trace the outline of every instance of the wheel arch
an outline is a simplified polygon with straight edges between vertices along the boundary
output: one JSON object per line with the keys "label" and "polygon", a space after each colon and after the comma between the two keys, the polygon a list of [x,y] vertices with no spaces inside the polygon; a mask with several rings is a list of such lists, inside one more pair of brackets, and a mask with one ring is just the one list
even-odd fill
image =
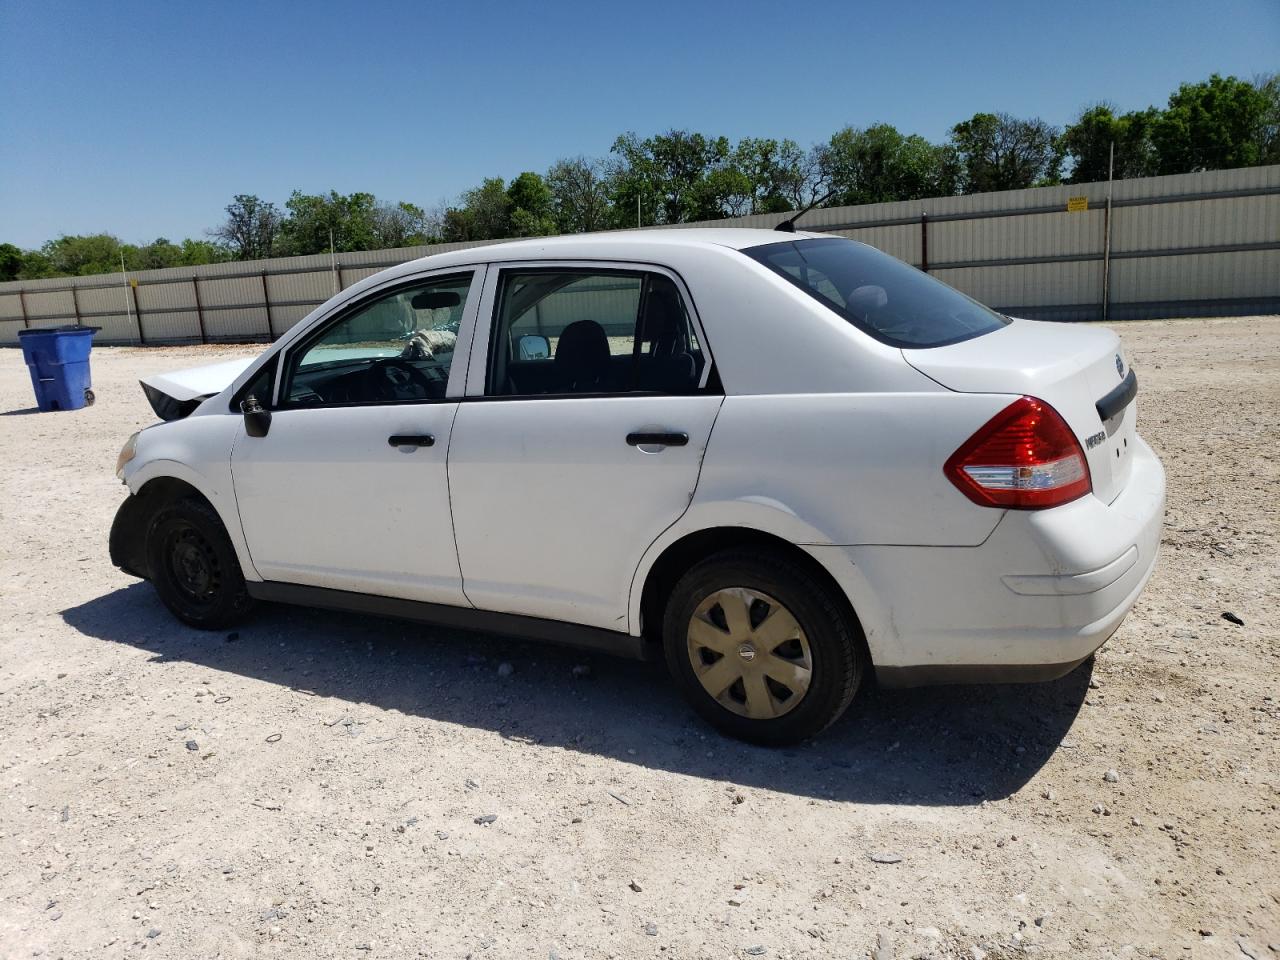
{"label": "wheel arch", "polygon": [[[231,541],[246,580],[258,580],[245,542],[233,496],[229,491],[222,495],[209,480],[186,464],[176,460],[156,459],[149,462],[127,478],[131,494],[120,507],[111,530],[111,556],[115,565],[137,576],[147,578],[145,559],[138,565],[136,558],[145,555],[143,546],[148,518],[158,509],[183,496],[195,497],[208,504],[218,516]],[[117,556],[129,562],[119,562]]]}
{"label": "wheel arch", "polygon": [[874,659],[868,650],[861,620],[847,592],[836,577],[818,559],[801,547],[777,535],[756,528],[739,526],[715,526],[687,533],[667,545],[648,568],[639,595],[638,623],[641,635],[650,643],[661,643],[660,628],[665,602],[681,576],[695,564],[709,556],[727,549],[755,549],[784,556],[801,566],[829,589],[856,628],[854,632],[861,642],[868,664],[874,668]]}

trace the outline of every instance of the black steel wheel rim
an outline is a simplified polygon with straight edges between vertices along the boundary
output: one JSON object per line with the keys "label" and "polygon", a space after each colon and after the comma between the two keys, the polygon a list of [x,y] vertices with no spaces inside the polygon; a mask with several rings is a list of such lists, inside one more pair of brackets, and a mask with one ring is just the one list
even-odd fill
{"label": "black steel wheel rim", "polygon": [[215,602],[221,587],[221,568],[212,545],[193,525],[182,524],[171,533],[167,540],[166,557],[172,582],[185,599],[196,604],[207,605]]}

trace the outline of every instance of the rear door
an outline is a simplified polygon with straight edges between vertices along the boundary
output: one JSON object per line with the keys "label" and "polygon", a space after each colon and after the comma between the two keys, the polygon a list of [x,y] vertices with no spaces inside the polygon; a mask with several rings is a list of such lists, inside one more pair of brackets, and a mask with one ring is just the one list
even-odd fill
{"label": "rear door", "polygon": [[464,398],[454,424],[449,461],[451,500],[464,590],[469,601],[479,608],[627,631],[627,603],[632,577],[646,548],[686,510],[695,489],[703,454],[722,399],[701,332],[678,277],[661,269],[619,264],[529,263],[490,266]]}

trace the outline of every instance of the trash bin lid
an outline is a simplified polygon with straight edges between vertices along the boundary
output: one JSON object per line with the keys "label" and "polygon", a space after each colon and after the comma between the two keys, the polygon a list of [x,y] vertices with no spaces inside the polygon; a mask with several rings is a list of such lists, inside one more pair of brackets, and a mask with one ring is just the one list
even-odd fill
{"label": "trash bin lid", "polygon": [[90,326],[62,325],[54,327],[34,328],[24,329],[17,331],[20,337],[29,335],[63,333],[94,333],[100,331],[102,327]]}

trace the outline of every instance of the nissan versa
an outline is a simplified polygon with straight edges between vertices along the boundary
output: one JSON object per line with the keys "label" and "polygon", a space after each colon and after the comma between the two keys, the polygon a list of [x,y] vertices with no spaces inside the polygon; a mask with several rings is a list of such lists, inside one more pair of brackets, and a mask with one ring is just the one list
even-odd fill
{"label": "nissan versa", "polygon": [[129,438],[117,467],[130,492],[110,532],[112,562],[151,583],[176,618],[197,628],[225,627],[262,599],[392,616],[567,642],[641,658],[661,649],[677,684],[703,718],[733,736],[774,745],[814,735],[839,717],[872,671],[883,685],[1052,679],[1067,673],[1109,638],[1134,603],[1155,564],[1164,507],[1163,467],[1136,431],[1136,382],[1113,331],[1006,318],[906,264],[857,242],[813,233],[692,228],[529,240],[450,252],[395,266],[340,292],[256,358],[147,379],[142,386],[163,421]]}

